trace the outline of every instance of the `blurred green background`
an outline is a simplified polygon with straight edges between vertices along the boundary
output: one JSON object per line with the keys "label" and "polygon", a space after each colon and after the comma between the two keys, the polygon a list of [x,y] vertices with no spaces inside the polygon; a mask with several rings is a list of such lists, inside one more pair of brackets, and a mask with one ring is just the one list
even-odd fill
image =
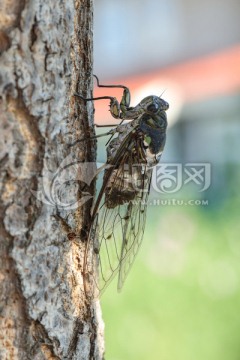
{"label": "blurred green background", "polygon": [[[240,225],[239,217],[240,199],[239,189],[240,169],[235,163],[219,164],[211,162],[211,184],[208,190],[200,194],[190,183],[175,194],[158,194],[151,189],[150,200],[170,200],[169,204],[165,202],[155,205],[149,205],[148,209],[145,233],[142,245],[122,291],[118,294],[116,278],[103,294],[101,300],[105,325],[106,347],[106,360],[146,359],[157,360],[199,360],[238,360],[240,356]],[[163,160],[167,157],[167,150],[171,145],[177,131],[174,127],[169,129],[166,150]],[[104,161],[105,139],[100,137],[98,144],[100,159]],[[190,199],[198,199],[198,205],[186,203]],[[171,199],[175,199],[175,205],[171,205]],[[201,200],[208,201],[202,206]],[[182,200],[185,205],[181,205]]]}
{"label": "blurred green background", "polygon": [[160,214],[156,215],[154,209],[149,209],[146,230],[143,245],[121,293],[116,293],[116,283],[111,284],[102,297],[103,316],[105,323],[106,347],[106,359],[117,360],[139,359],[164,360],[203,360],[236,360],[240,358],[240,316],[239,312],[240,298],[240,247],[239,236],[240,232],[239,213],[240,200],[235,198],[225,202],[220,210],[206,211],[199,209],[173,208],[161,209]]}
{"label": "blurred green background", "polygon": [[[183,205],[149,205],[144,241],[120,295],[116,289],[116,281],[109,285],[101,299],[106,337],[106,360],[240,360],[240,197],[239,193],[240,175],[240,24],[239,18],[240,4],[238,0],[221,1],[173,0],[124,0],[120,1],[99,0],[95,2],[94,26],[95,46],[94,73],[98,75],[102,83],[121,83],[130,87],[133,97],[132,106],[145,96],[153,93],[159,95],[165,90],[163,98],[171,104],[168,113],[169,125],[166,144],[161,163],[185,164],[190,163],[209,163],[211,168],[211,182],[209,188],[201,193],[194,183],[185,185],[177,192],[162,194],[151,191],[151,199],[179,199],[185,202],[190,199],[205,200],[207,204]],[[114,122],[107,110],[108,102],[95,102],[96,108],[95,123]],[[105,138],[98,141],[98,158],[101,163],[105,161]],[[117,96],[114,89],[104,89],[101,95]]]}

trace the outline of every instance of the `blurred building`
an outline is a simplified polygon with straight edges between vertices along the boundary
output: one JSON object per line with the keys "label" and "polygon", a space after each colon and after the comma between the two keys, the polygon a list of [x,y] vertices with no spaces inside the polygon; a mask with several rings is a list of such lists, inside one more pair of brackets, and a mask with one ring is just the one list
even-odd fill
{"label": "blurred building", "polygon": [[170,1],[164,0],[114,0],[96,0],[94,15],[94,45],[95,53],[94,60],[95,72],[104,79],[118,78],[123,75],[137,73],[161,68],[170,64],[174,64],[211,53],[232,46],[240,41],[240,23],[239,19],[240,9],[240,2],[236,0],[204,0],[200,2],[196,0],[174,0]]}
{"label": "blurred building", "polygon": [[[168,133],[168,140],[163,160],[173,162],[210,162],[212,166],[213,185],[210,191],[217,205],[219,197],[229,197],[239,179],[236,170],[239,166],[240,136],[240,26],[239,18],[240,2],[236,0],[225,1],[221,0],[202,1],[192,0],[174,0],[170,2],[165,0],[124,0],[120,1],[98,0],[95,4],[95,27],[94,31],[95,41],[94,71],[100,78],[102,82],[122,83],[132,90],[133,104],[150,93],[158,95],[165,91],[163,97],[170,103],[171,109],[169,116],[171,128]],[[96,106],[98,122],[112,121],[105,110],[108,104],[98,102]],[[106,94],[106,89],[96,89],[96,94]]]}

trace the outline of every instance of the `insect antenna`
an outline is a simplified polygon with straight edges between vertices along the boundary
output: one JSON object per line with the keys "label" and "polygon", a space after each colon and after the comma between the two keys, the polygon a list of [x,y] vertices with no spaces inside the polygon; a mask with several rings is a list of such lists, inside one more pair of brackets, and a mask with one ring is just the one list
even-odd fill
{"label": "insect antenna", "polygon": [[159,98],[161,98],[163,94],[164,94],[167,89],[164,89],[162,93],[160,94]]}

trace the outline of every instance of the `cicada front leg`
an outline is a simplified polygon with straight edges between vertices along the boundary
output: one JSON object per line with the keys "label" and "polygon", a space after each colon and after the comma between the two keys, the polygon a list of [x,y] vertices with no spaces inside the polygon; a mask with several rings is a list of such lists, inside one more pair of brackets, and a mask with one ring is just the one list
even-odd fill
{"label": "cicada front leg", "polygon": [[98,100],[109,99],[110,101],[110,111],[112,116],[117,119],[124,119],[127,111],[128,111],[132,108],[129,107],[130,103],[130,93],[129,89],[125,86],[121,85],[103,85],[99,83],[99,79],[96,75],[92,75],[96,78],[98,87],[111,88],[122,88],[124,89],[122,98],[120,104],[118,101],[115,97],[107,96],[89,98],[85,98],[81,95],[77,93],[73,94],[76,96],[81,98],[82,100],[87,101],[93,101]]}
{"label": "cicada front leg", "polygon": [[103,85],[99,83],[99,80],[97,76],[96,75],[92,75],[96,78],[97,84],[98,87],[111,88],[122,88],[124,89],[122,97],[120,104],[119,103],[116,99],[117,98],[112,98],[115,100],[110,103],[110,109],[111,115],[115,118],[119,119],[123,119],[125,116],[126,110],[127,112],[130,108],[129,107],[131,98],[129,89],[126,86],[122,85]]}

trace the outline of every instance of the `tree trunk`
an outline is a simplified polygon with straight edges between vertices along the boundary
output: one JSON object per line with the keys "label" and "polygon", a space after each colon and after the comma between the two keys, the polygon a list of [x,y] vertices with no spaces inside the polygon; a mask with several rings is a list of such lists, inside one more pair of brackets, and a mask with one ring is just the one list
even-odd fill
{"label": "tree trunk", "polygon": [[61,1],[55,0],[47,2],[43,0],[2,0],[0,22],[0,91],[1,95],[0,110],[1,114],[0,143],[0,194],[1,198],[0,213],[0,278],[1,282],[0,297],[0,359],[78,359],[103,359],[103,327],[99,302],[89,300],[84,292],[82,273],[83,256],[90,219],[91,199],[94,193],[94,186],[89,181],[86,193],[86,176],[78,165],[79,161],[87,163],[86,171],[89,178],[94,170],[90,165],[95,161],[95,148],[90,143],[75,142],[80,138],[89,137],[93,120],[93,109],[91,103],[86,104],[72,95],[77,92],[90,97],[92,86],[92,0]]}

